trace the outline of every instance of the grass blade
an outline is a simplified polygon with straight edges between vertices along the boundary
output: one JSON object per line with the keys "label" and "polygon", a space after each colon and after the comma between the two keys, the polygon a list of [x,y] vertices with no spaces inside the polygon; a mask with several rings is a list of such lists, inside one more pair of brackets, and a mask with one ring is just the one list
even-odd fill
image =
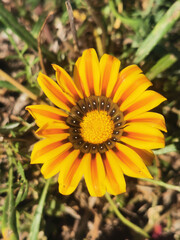
{"label": "grass blade", "polygon": [[177,60],[176,56],[172,54],[167,54],[161,58],[146,74],[146,75],[149,80],[153,80],[158,74],[166,70],[174,64]]}
{"label": "grass blade", "polygon": [[9,159],[10,166],[9,171],[9,178],[8,193],[5,202],[3,210],[2,223],[2,232],[4,239],[9,240],[17,240],[19,239],[16,222],[16,212],[14,196],[13,191],[13,177],[12,154],[11,150],[7,147],[7,152]]}
{"label": "grass blade", "polygon": [[40,225],[43,209],[44,204],[46,197],[48,189],[50,182],[51,179],[49,179],[47,180],[42,193],[39,203],[35,212],[35,216],[34,216],[30,231],[29,240],[36,240],[38,236]]}
{"label": "grass blade", "polygon": [[171,6],[165,14],[156,25],[152,31],[143,42],[138,49],[135,55],[134,63],[138,63],[144,59],[158,43],[163,37],[173,26],[175,22],[179,19],[180,15],[180,1],[178,0]]}

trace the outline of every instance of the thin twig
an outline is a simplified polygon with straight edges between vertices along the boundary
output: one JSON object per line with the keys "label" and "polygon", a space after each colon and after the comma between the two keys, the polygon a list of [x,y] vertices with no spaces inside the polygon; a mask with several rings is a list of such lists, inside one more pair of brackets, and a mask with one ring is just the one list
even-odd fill
{"label": "thin twig", "polygon": [[105,196],[108,201],[113,209],[114,212],[122,223],[127,226],[131,228],[133,230],[139,234],[144,237],[149,238],[149,236],[147,232],[146,232],[141,228],[131,222],[124,217],[118,209],[108,193],[106,193]]}
{"label": "thin twig", "polygon": [[26,93],[30,98],[36,101],[37,101],[37,99],[38,97],[33,93],[26,88],[22,85],[19,83],[14,79],[2,70],[0,68],[0,77],[4,80],[6,80],[13,85],[22,92]]}
{"label": "thin twig", "polygon": [[47,103],[39,99],[38,96],[37,96],[33,93],[30,91],[25,87],[21,84],[19,83],[14,79],[2,70],[0,68],[0,78],[7,81],[17,88],[19,90],[24,93],[28,95],[28,97],[35,101],[37,101],[41,104],[47,105]]}
{"label": "thin twig", "polygon": [[77,35],[75,26],[73,12],[72,7],[70,1],[71,0],[68,0],[65,2],[69,17],[69,19],[72,35],[73,35],[74,47],[75,52],[79,52],[79,48]]}
{"label": "thin twig", "polygon": [[44,65],[42,53],[41,48],[41,35],[46,24],[50,16],[51,16],[56,12],[52,11],[47,15],[47,16],[44,22],[38,35],[38,54],[40,61],[40,65],[42,69],[42,71],[45,75],[46,73],[46,71]]}

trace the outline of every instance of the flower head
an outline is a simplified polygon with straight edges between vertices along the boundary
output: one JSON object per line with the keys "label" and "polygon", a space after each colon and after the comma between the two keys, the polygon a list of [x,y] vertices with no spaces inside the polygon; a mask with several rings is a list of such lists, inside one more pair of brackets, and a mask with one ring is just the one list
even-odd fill
{"label": "flower head", "polygon": [[46,95],[57,107],[42,105],[33,105],[26,107],[35,119],[39,128],[36,134],[44,139],[35,144],[31,157],[31,164],[39,163],[43,164],[41,171],[45,178],[49,178],[58,173],[59,173],[59,192],[66,195],[72,193],[76,188],[83,175],[91,196],[103,196],[107,190],[110,194],[116,195],[126,191],[126,184],[124,178],[124,174],[132,177],[143,178],[152,178],[146,166],[151,164],[154,156],[152,150],[153,149],[164,147],[164,137],[160,130],[166,131],[164,119],[162,115],[149,111],[167,99],[155,91],[147,90],[152,84],[145,76],[139,67],[135,65],[129,66],[119,72],[120,65],[120,61],[116,58],[110,55],[104,54],[99,62],[97,55],[94,49],[88,49],[83,52],[82,57],[79,57],[75,65],[73,76],[73,81],[66,71],[57,65],[53,64],[56,74],[57,83],[47,76],[41,73],[39,74],[38,79],[39,84]]}

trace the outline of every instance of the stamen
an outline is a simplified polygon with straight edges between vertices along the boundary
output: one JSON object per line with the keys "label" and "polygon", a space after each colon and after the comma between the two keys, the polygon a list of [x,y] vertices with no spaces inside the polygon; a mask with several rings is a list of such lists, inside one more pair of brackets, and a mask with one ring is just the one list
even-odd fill
{"label": "stamen", "polygon": [[86,141],[90,143],[97,144],[99,144],[104,142],[108,139],[112,137],[112,135],[114,128],[114,124],[110,116],[108,116],[106,111],[99,111],[95,110],[95,111],[88,112],[86,116],[85,115],[80,125],[81,129],[81,135],[85,142]]}

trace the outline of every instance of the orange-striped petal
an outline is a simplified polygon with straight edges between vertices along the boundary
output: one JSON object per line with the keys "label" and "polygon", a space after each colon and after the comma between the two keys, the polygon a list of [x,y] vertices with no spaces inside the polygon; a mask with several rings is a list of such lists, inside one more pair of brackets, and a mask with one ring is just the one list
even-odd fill
{"label": "orange-striped petal", "polygon": [[103,161],[105,169],[106,175],[106,184],[107,192],[114,195],[117,195],[126,191],[126,185],[124,177],[120,164],[119,163],[118,165],[116,160],[108,150],[103,156]]}
{"label": "orange-striped petal", "polygon": [[74,154],[74,148],[73,148],[71,143],[69,142],[65,144],[61,146],[62,147],[58,150],[58,154],[55,155],[48,159],[43,165],[41,169],[42,174],[43,174],[46,179],[51,177],[57,174],[61,169],[66,160],[68,161],[68,158]]}
{"label": "orange-striped petal", "polygon": [[153,161],[155,157],[155,156],[152,150],[144,149],[140,149],[130,146],[129,147],[135,151],[141,158],[145,164],[145,165],[149,166],[152,165]]}
{"label": "orange-striped petal", "polygon": [[58,155],[62,150],[62,145],[70,141],[67,138],[67,136],[70,134],[61,134],[59,138],[58,139],[48,138],[40,141],[35,144],[31,155],[31,164],[42,163],[46,162],[49,159],[53,157]]}
{"label": "orange-striped petal", "polygon": [[48,137],[59,138],[60,135],[66,133],[66,134],[69,133],[69,126],[63,122],[49,122],[51,123],[47,123],[40,127],[36,132],[37,135],[41,137]]}
{"label": "orange-striped petal", "polygon": [[132,177],[143,178],[152,178],[152,177],[149,172],[143,161],[137,153],[130,148],[124,145],[125,144],[116,143],[116,144],[115,148],[114,148],[108,152],[107,151],[108,158],[114,158],[114,161],[116,161],[117,165],[119,164],[124,174]]}
{"label": "orange-striped petal", "polygon": [[[96,53],[94,49],[88,49],[83,52],[83,54],[81,60],[80,59],[77,65],[76,63],[76,67],[77,69],[75,71],[79,70],[78,71],[81,88],[84,94],[84,96],[88,97],[91,95],[99,95],[100,93],[100,74],[99,61]],[[74,77],[77,78],[79,78],[78,77]]]}
{"label": "orange-striped petal", "polygon": [[99,197],[104,195],[106,190],[105,185],[105,171],[101,156],[99,153],[94,154],[92,155],[88,153],[88,154],[85,155],[84,160],[86,163],[84,167],[84,175],[87,187],[91,196],[97,196]]}
{"label": "orange-striped petal", "polygon": [[147,125],[161,130],[165,132],[167,132],[166,126],[165,124],[165,120],[163,116],[163,115],[153,112],[146,112],[144,113],[143,113],[137,116],[133,117],[127,121],[127,125],[129,123],[138,123],[147,124]]}
{"label": "orange-striped petal", "polygon": [[144,74],[133,74],[131,75],[126,77],[126,78],[119,87],[116,92],[114,96],[113,101],[119,105],[122,109],[126,108],[139,96],[149,87],[153,84],[146,78]]}
{"label": "orange-striped petal", "polygon": [[31,105],[26,107],[26,111],[27,109],[33,117],[35,119],[38,126],[41,126],[48,122],[53,121],[66,121],[66,119],[68,116],[66,113],[59,109],[51,106],[45,105]]}
{"label": "orange-striped petal", "polygon": [[60,172],[58,180],[59,184],[59,191],[61,194],[68,195],[72,193],[76,188],[83,175],[83,170],[85,162],[83,159],[83,155],[79,150],[75,150],[72,156],[69,155],[67,159],[63,162],[62,168]]}
{"label": "orange-striped petal", "polygon": [[112,93],[111,97],[113,98],[119,87],[123,82],[124,80],[125,82],[126,78],[131,76],[131,77],[139,75],[142,71],[137,65],[131,65],[127,67],[123,69],[122,69],[118,75],[118,78],[113,90]]}
{"label": "orange-striped petal", "polygon": [[75,103],[74,99],[70,96],[68,94],[64,93],[60,87],[57,83],[47,76],[41,73],[39,73],[38,79],[37,79],[40,86],[46,95],[50,100],[52,102],[57,106],[62,109],[67,110],[65,111],[70,111],[70,109]]}
{"label": "orange-striped petal", "polygon": [[53,67],[56,72],[56,78],[58,83],[63,91],[68,94],[75,99],[77,101],[84,97],[78,89],[74,82],[67,72],[62,68],[59,66],[55,64],[52,64]]}
{"label": "orange-striped petal", "polygon": [[144,92],[127,108],[122,108],[120,105],[120,109],[123,113],[124,111],[124,119],[127,120],[131,119],[131,118],[136,116],[140,114],[150,110],[157,106],[161,103],[167,99],[162,96],[162,95],[156,92],[151,90],[148,90]]}
{"label": "orange-striped petal", "polygon": [[110,97],[112,93],[112,91],[117,81],[119,72],[120,65],[120,61],[116,58],[110,55],[106,54],[105,54],[101,57],[100,62],[100,67],[101,81],[100,86],[101,84],[101,94],[107,97]]}
{"label": "orange-striped petal", "polygon": [[120,139],[121,141],[137,148],[144,149],[150,149],[163,148],[165,144],[164,137],[160,130],[157,129],[146,125],[147,124],[135,123],[129,123],[124,129],[123,134]]}
{"label": "orange-striped petal", "polygon": [[82,59],[82,57],[79,57],[75,64],[73,74],[73,78],[74,82],[78,89],[85,98],[85,95],[84,88],[82,88],[81,83],[81,81],[79,69],[80,63]]}

